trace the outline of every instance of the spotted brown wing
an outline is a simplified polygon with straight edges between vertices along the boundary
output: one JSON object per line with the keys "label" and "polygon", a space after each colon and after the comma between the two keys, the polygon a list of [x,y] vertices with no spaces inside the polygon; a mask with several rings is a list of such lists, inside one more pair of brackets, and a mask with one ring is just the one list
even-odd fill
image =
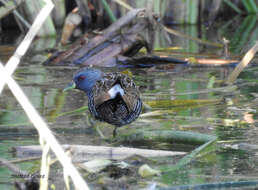
{"label": "spotted brown wing", "polygon": [[[100,120],[102,120],[114,125],[119,126],[127,124],[131,122],[137,118],[140,113],[142,104],[139,92],[136,86],[132,80],[126,75],[119,73],[109,73],[104,76],[102,80],[97,81],[92,91],[92,96],[93,100],[91,100],[94,107],[90,112],[95,112],[95,117]],[[124,95],[122,96],[119,94],[114,98],[112,100],[108,92],[115,84],[120,84],[120,85],[124,91]]]}

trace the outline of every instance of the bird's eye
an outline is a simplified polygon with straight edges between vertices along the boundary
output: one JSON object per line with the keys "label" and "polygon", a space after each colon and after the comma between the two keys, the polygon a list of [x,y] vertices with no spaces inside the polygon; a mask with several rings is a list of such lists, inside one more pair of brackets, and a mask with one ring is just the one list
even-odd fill
{"label": "bird's eye", "polygon": [[78,81],[81,81],[85,79],[86,77],[83,75],[82,75],[78,77]]}

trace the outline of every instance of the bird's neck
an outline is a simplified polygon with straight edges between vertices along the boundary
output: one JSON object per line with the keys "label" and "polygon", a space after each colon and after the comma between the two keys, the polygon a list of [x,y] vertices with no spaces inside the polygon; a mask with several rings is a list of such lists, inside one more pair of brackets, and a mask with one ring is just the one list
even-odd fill
{"label": "bird's neck", "polygon": [[84,91],[88,97],[89,98],[93,98],[93,94],[92,90],[88,90],[90,91]]}

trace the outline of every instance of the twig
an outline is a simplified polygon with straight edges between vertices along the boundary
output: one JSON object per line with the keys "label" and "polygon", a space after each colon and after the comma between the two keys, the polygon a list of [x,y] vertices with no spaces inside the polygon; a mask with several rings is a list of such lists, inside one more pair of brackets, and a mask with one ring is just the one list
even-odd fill
{"label": "twig", "polygon": [[127,9],[130,10],[135,9],[129,5],[121,0],[112,0],[115,2]]}
{"label": "twig", "polygon": [[247,52],[241,61],[237,66],[232,72],[229,76],[226,82],[226,84],[231,84],[236,80],[239,75],[243,70],[250,62],[253,58],[257,52],[258,50],[258,40],[253,47]]}

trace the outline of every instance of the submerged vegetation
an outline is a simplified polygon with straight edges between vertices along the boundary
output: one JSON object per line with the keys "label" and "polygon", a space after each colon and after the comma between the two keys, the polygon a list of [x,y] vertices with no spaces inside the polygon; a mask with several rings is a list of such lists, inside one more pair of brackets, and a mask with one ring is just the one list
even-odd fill
{"label": "submerged vegetation", "polygon": [[[174,189],[241,189],[254,189],[258,187],[257,169],[257,140],[256,136],[257,120],[257,53],[258,49],[257,34],[258,23],[257,19],[258,9],[257,1],[253,0],[232,1],[170,0],[60,0],[46,1],[22,0],[11,1],[0,0],[0,90],[1,94],[0,105],[0,189],[72,189],[70,180],[76,189],[145,189],[149,190]],[[63,88],[79,68],[84,67],[98,67],[103,73],[112,72],[120,72],[134,80],[143,101],[142,113],[136,121],[119,129],[116,137],[112,137],[112,127],[105,123],[94,120],[90,115],[85,94],[78,92],[62,92]],[[123,86],[129,80],[113,82]],[[1,89],[6,81],[9,88]],[[32,42],[35,36],[39,37]]]}

